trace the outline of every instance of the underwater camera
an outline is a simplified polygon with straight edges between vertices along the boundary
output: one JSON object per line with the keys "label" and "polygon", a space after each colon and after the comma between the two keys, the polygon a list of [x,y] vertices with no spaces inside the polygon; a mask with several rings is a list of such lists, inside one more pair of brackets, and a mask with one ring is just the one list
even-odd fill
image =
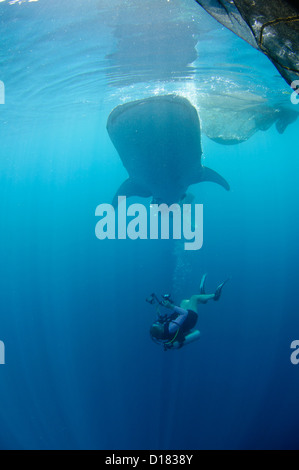
{"label": "underwater camera", "polygon": [[162,295],[162,297],[164,301],[168,301],[172,303],[173,303],[171,299],[171,295],[169,294],[166,294]]}
{"label": "underwater camera", "polygon": [[173,302],[171,299],[171,295],[169,294],[165,294],[161,296],[163,300],[161,302],[155,293],[152,293],[146,300],[146,302],[150,303],[152,305],[156,303],[160,304],[158,305],[164,305],[162,304],[166,301],[173,303]]}

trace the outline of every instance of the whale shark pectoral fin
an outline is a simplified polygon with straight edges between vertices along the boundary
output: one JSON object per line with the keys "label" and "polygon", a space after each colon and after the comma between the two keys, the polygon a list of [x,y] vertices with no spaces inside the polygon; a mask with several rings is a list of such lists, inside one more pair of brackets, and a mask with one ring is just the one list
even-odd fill
{"label": "whale shark pectoral fin", "polygon": [[200,181],[197,182],[202,182],[206,181],[207,182],[212,182],[216,183],[221,186],[228,191],[230,190],[230,186],[226,180],[223,177],[213,170],[206,167],[202,167],[201,173],[200,176]]}
{"label": "whale shark pectoral fin", "polygon": [[117,191],[113,199],[112,204],[114,208],[118,208],[118,197],[121,196],[131,197],[134,196],[147,197],[151,196],[151,193],[145,188],[137,183],[133,180],[133,179],[129,178],[127,180],[123,182]]}
{"label": "whale shark pectoral fin", "polygon": [[191,193],[185,193],[181,198],[179,202],[180,206],[183,206],[185,204],[192,204],[193,200],[194,202],[195,196]]}
{"label": "whale shark pectoral fin", "polygon": [[295,111],[282,108],[281,107],[277,122],[276,123],[276,127],[277,131],[282,135],[288,126],[296,121],[299,115],[299,113]]}

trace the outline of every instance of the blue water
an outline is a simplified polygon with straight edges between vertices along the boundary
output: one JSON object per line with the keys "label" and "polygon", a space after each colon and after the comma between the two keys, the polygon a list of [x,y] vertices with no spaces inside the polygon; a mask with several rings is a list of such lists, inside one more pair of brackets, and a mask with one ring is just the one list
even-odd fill
{"label": "blue water", "polygon": [[[281,136],[273,126],[266,132],[258,132],[245,142],[234,146],[219,145],[203,135],[204,163],[216,170],[230,182],[231,192],[207,183],[192,187],[197,203],[204,203],[204,247],[198,252],[185,252],[179,241],[99,240],[95,237],[96,205],[110,201],[127,174],[106,132],[106,120],[114,107],[124,102],[172,92],[188,97],[194,104],[201,94],[234,92],[258,94],[272,104],[278,101],[290,108],[290,90],[268,59],[212,20],[192,1],[53,0],[33,2],[1,2],[0,7],[1,36],[0,79],[5,83],[6,103],[0,106],[0,186],[1,190],[0,245],[0,338],[5,344],[6,364],[0,366],[0,449],[280,449],[297,448],[299,367],[290,363],[290,343],[299,337],[298,298],[298,200],[299,194],[298,121],[287,128]],[[201,306],[199,316],[201,340],[178,351],[165,352],[150,340],[149,329],[156,310],[144,301],[151,292],[171,292],[177,302],[197,292],[201,275],[207,271],[207,289],[212,292],[220,281],[230,277],[220,302]]]}

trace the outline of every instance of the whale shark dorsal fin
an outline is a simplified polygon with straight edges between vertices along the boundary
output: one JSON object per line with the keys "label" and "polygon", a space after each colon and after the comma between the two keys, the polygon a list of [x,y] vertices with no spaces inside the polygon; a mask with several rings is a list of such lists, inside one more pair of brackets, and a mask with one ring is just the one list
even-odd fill
{"label": "whale shark dorsal fin", "polygon": [[134,196],[146,197],[150,197],[152,194],[145,188],[137,183],[136,183],[133,179],[129,178],[123,182],[117,191],[113,199],[112,204],[114,208],[118,208],[118,197],[121,196],[125,196],[128,198]]}
{"label": "whale shark dorsal fin", "polygon": [[197,182],[213,182],[221,186],[228,191],[230,190],[230,186],[226,180],[220,175],[218,173],[211,169],[206,167],[202,167],[198,177]]}

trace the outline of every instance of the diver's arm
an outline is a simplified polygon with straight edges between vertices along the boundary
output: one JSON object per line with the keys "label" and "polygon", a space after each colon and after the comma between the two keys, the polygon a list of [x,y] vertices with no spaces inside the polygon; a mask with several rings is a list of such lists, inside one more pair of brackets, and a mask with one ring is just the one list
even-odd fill
{"label": "diver's arm", "polygon": [[177,317],[169,323],[169,332],[171,333],[175,332],[178,328],[180,328],[185,321],[188,315],[188,311],[171,303],[168,300],[163,302],[163,306],[171,310],[171,313],[167,314],[167,317],[171,317],[174,313],[178,316]]}
{"label": "diver's arm", "polygon": [[179,315],[173,320],[169,323],[169,333],[173,334],[174,333],[179,329],[177,328],[181,328],[185,321],[188,315],[188,311],[183,309],[180,307],[175,307],[174,312],[175,313]]}
{"label": "diver's arm", "polygon": [[162,301],[161,305],[166,308],[174,310],[175,306],[176,305],[172,304],[169,300],[165,300],[163,301]]}
{"label": "diver's arm", "polygon": [[[170,316],[174,314],[175,312],[178,316],[178,317],[182,316],[186,317],[188,315],[188,311],[178,306],[176,306],[168,301],[165,301],[162,303],[163,307],[164,307],[169,309],[173,311],[166,316]],[[177,319],[176,320],[177,322]]]}
{"label": "diver's arm", "polygon": [[176,320],[175,320],[177,323],[178,319],[178,318],[182,317],[186,318],[186,317],[188,314],[188,310],[182,308],[177,306],[174,306],[173,311],[174,314],[175,312],[178,316]]}

